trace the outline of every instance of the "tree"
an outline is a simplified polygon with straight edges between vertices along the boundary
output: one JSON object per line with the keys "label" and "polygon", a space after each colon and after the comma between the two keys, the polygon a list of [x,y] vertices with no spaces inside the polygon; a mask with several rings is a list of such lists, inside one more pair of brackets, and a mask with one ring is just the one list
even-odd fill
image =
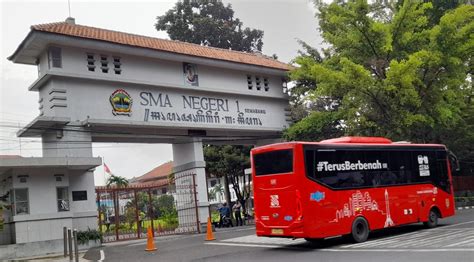
{"label": "tree", "polygon": [[107,184],[106,182],[107,187],[109,187],[113,185],[119,188],[126,187],[127,187],[129,183],[127,179],[123,177],[114,175],[111,175],[107,180]]}
{"label": "tree", "polygon": [[230,204],[230,197],[228,184],[231,183],[238,199],[244,206],[245,211],[245,203],[250,196],[250,187],[245,186],[250,183],[250,179],[245,176],[244,169],[250,167],[250,161],[249,157],[250,153],[250,147],[246,146],[230,146],[232,145],[216,146],[206,145],[204,148],[204,153],[207,169],[209,173],[218,177],[223,177],[225,182],[224,189],[226,200]]}
{"label": "tree", "polygon": [[[243,28],[243,24],[239,19],[234,17],[234,11],[229,3],[226,7],[221,1],[180,1],[164,15],[157,17],[156,29],[166,31],[171,39],[214,47],[248,52],[261,51],[263,44],[263,31],[257,29]],[[250,179],[244,176],[243,169],[249,166],[249,156],[250,148],[242,146],[217,146],[205,145],[204,152],[208,173],[220,177],[224,177],[224,190],[227,202],[230,204],[229,183],[232,184],[237,197],[243,204],[250,196],[250,186],[240,188],[240,184],[244,183],[248,183]],[[276,54],[272,56],[276,59]]]}
{"label": "tree", "polygon": [[263,36],[263,31],[255,29],[243,28],[243,24],[238,18],[234,18],[234,11],[229,3],[226,7],[221,1],[192,1],[187,0],[183,1],[178,1],[175,6],[162,16],[158,16],[155,28],[159,31],[166,31],[171,39],[203,45],[246,52],[261,51],[263,44],[262,40]]}
{"label": "tree", "polygon": [[[466,137],[472,137],[472,123],[463,112],[471,108],[473,101],[472,77],[474,46],[474,7],[470,5],[449,5],[438,1],[434,4],[430,1],[374,1],[369,4],[363,0],[338,1],[329,4],[317,3],[319,23],[323,38],[330,46],[312,55],[301,55],[294,60],[298,67],[289,74],[292,80],[306,84],[309,90],[305,97],[315,104],[320,103],[324,106],[318,108],[300,123],[294,125],[286,131],[286,137],[327,138],[339,133],[349,135],[385,136],[395,140],[407,140],[415,142],[438,142],[450,145],[455,141],[448,137],[455,129]],[[313,126],[306,133],[303,127]],[[465,129],[454,128],[465,125]],[[311,132],[320,132],[317,136]]]}

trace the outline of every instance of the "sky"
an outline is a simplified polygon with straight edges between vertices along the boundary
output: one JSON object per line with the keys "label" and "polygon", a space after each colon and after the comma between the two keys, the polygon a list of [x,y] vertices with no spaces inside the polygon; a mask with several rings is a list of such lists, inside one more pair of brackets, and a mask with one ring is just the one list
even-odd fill
{"label": "sky", "polygon": [[[15,64],[5,59],[11,55],[28,33],[31,25],[44,23],[64,21],[69,15],[68,0],[42,1],[0,0],[0,24],[1,32],[0,51],[0,155],[20,155],[24,157],[40,157],[42,152],[40,139],[17,138],[15,134],[22,127],[38,116],[38,93],[27,90],[29,85],[37,79],[37,70],[36,66]],[[315,11],[311,0],[239,0],[227,1],[223,0],[225,4],[230,3],[235,13],[234,16],[240,19],[246,27],[264,30],[263,53],[267,55],[277,54],[280,61],[289,62],[297,56],[297,52],[300,48],[296,39],[301,39],[315,47],[322,46],[322,41],[318,31],[317,21],[314,16]],[[176,1],[157,0],[151,1],[70,0],[70,15],[76,19],[76,24],[84,25],[149,36],[168,39],[166,32],[158,32],[154,27],[157,18],[175,5]],[[102,158],[113,174],[130,178],[140,176],[173,158],[171,144],[137,144],[93,143],[93,156]],[[95,172],[95,185],[103,185],[105,181],[103,167],[98,167]],[[124,159],[122,151],[127,151],[128,158]]]}

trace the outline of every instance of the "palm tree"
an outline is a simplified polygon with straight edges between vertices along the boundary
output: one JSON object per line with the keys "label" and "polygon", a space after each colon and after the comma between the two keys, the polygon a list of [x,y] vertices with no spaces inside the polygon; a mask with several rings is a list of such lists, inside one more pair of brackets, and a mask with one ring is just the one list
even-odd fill
{"label": "palm tree", "polygon": [[119,176],[112,175],[108,178],[106,186],[109,187],[113,185],[119,188],[126,187],[127,187],[129,183],[127,179],[123,177]]}
{"label": "palm tree", "polygon": [[[120,188],[127,187],[129,183],[127,179],[123,177],[119,176],[111,175],[107,180],[106,186],[108,187],[115,186],[116,188]],[[119,224],[119,217],[120,215],[119,206],[120,208],[118,192],[117,192],[113,189],[112,196],[113,194],[114,208],[114,212],[116,227],[116,231],[118,228]]]}
{"label": "palm tree", "polygon": [[212,189],[215,197],[217,198],[216,194],[217,196],[217,194],[221,196],[224,194],[224,188],[222,184],[216,184]]}

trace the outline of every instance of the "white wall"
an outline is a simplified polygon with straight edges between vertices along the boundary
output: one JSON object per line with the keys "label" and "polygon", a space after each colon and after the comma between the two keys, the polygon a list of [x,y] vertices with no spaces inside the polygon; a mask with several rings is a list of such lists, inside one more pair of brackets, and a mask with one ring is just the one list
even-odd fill
{"label": "white wall", "polygon": [[[92,172],[77,171],[61,169],[42,168],[40,169],[20,169],[14,170],[12,179],[13,183],[13,188],[28,188],[29,208],[29,214],[17,215],[13,216],[15,230],[14,231],[14,238],[16,243],[22,243],[58,239],[63,238],[63,227],[75,228],[79,230],[96,229],[97,225],[94,185],[94,178]],[[70,211],[58,211],[57,202],[57,187],[69,187],[69,199]],[[88,197],[87,201],[72,201],[72,191],[81,191],[87,189]],[[26,183],[21,183],[18,176],[28,175]],[[63,174],[62,181],[56,181],[55,174]]]}
{"label": "white wall", "polygon": [[[69,47],[59,46],[62,51],[62,68],[49,68],[46,54],[41,56],[41,74],[45,74],[49,71],[100,78],[105,77],[120,80],[134,81],[138,83],[147,82],[153,83],[157,85],[168,85],[185,87],[182,62],[190,62],[186,61],[179,62],[157,59],[112,53],[106,50],[81,49]],[[192,88],[201,88],[210,91],[220,91],[224,90],[237,92],[247,94],[271,97],[286,97],[282,92],[282,81],[280,76],[257,73],[250,71],[243,71],[233,70],[201,65],[198,65],[199,87],[189,87]],[[113,59],[114,55],[120,57],[122,70],[120,75],[115,74],[113,67]],[[93,53],[95,58],[95,65],[96,67],[94,72],[89,71],[87,65],[87,53]],[[106,55],[108,58],[108,65],[109,69],[108,73],[103,73],[101,69],[100,55]],[[250,91],[247,86],[247,75],[251,75],[254,82],[254,88]],[[255,84],[255,76],[260,76],[262,89],[258,91]],[[265,91],[263,87],[263,78],[269,78],[269,90]]]}
{"label": "white wall", "polygon": [[[74,121],[83,121],[89,118],[96,119],[143,122],[165,127],[232,129],[252,131],[264,130],[279,131],[288,126],[285,114],[288,106],[287,95],[282,92],[282,81],[280,75],[264,75],[259,73],[234,70],[202,65],[198,65],[199,86],[189,86],[185,84],[183,73],[182,62],[170,61],[125,55],[119,55],[121,59],[121,75],[114,74],[112,58],[116,55],[107,51],[87,50],[62,46],[62,68],[49,68],[46,55],[41,55],[41,75],[49,72],[61,74],[65,77],[53,78],[40,88],[40,105],[45,116],[70,117]],[[128,92],[133,100],[131,115],[113,115],[109,99],[112,93],[118,89],[123,89]],[[186,105],[184,97],[192,96],[204,98],[215,103],[225,103],[225,110],[206,109],[199,102],[195,108]],[[150,97],[144,98],[143,92],[151,93],[156,100],[161,93],[163,101],[168,97],[169,105],[156,105],[149,103]],[[87,71],[87,54],[90,52],[95,54],[95,72]],[[182,114],[193,115],[204,118],[207,114],[206,121],[199,122],[179,120]],[[104,74],[101,70],[100,55],[108,55],[109,72]],[[253,90],[248,90],[247,75],[251,75],[253,82]],[[255,76],[261,79],[261,90],[256,90]],[[158,119],[154,117],[153,112],[160,113],[168,119]],[[269,89],[265,92],[264,77],[269,79]],[[169,113],[173,119],[168,118]]]}

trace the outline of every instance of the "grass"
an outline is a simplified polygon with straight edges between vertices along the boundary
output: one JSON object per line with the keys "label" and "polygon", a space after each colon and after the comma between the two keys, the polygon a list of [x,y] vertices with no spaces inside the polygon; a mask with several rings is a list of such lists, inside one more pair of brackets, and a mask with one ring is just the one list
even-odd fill
{"label": "grass", "polygon": [[[162,230],[173,230],[179,225],[176,223],[168,223],[170,222],[163,220],[165,219],[154,219],[153,222],[153,226],[155,230],[157,229],[159,225]],[[121,223],[119,227],[119,232],[120,230],[127,231],[137,231],[137,224],[138,223],[134,222],[131,228],[129,223]],[[109,229],[108,231],[106,229],[106,225],[102,224],[101,232],[105,233],[105,232],[115,232],[115,224],[110,224]],[[151,227],[151,220],[145,220],[143,221],[142,222],[142,230],[146,230],[149,227]]]}

